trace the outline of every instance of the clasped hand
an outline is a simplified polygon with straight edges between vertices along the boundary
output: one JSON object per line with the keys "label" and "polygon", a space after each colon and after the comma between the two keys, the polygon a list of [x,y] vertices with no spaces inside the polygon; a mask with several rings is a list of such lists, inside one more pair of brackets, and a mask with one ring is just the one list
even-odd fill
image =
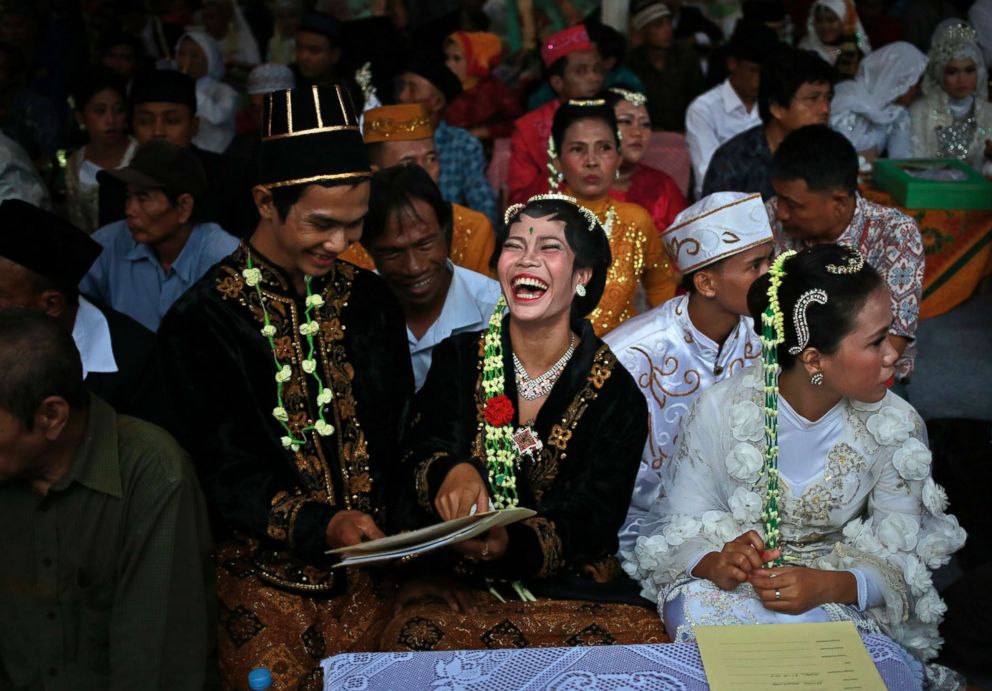
{"label": "clasped hand", "polygon": [[[434,506],[439,516],[445,521],[470,515],[473,504],[478,512],[485,512],[490,507],[490,496],[487,488],[475,467],[467,463],[460,463],[449,470],[435,498]],[[470,559],[488,561],[501,558],[506,552],[508,541],[508,535],[504,526],[491,529],[481,537],[457,543],[450,548]]]}
{"label": "clasped hand", "polygon": [[855,577],[847,571],[830,571],[801,567],[781,567],[769,569],[762,566],[782,555],[780,549],[766,550],[762,538],[754,531],[749,531],[726,543],[720,552],[712,552],[703,557],[694,570],[694,575],[709,580],[724,590],[733,590],[745,581],[750,583],[766,609],[789,614],[799,614],[829,602],[852,603],[857,601],[857,589]]}

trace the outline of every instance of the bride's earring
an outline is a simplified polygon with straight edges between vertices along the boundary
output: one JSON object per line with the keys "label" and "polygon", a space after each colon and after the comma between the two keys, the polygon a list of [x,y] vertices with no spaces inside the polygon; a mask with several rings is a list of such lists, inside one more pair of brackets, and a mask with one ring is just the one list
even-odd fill
{"label": "bride's earring", "polygon": [[576,285],[575,292],[579,297],[585,297],[587,293],[585,285],[581,283]]}
{"label": "bride's earring", "polygon": [[816,386],[821,386],[823,382],[824,378],[822,372],[817,372],[812,375],[810,379],[810,383]]}

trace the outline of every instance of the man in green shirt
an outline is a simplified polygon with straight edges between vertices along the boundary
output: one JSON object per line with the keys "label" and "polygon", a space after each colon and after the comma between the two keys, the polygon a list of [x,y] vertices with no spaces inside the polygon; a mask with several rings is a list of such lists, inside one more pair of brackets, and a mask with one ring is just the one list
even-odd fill
{"label": "man in green shirt", "polygon": [[80,358],[70,334],[38,309],[13,308],[0,311],[0,498],[0,551],[4,568],[0,570],[0,689],[200,689],[217,687],[213,632],[216,610],[208,555],[210,540],[203,498],[186,454],[166,432],[146,422],[120,415],[84,387]]}

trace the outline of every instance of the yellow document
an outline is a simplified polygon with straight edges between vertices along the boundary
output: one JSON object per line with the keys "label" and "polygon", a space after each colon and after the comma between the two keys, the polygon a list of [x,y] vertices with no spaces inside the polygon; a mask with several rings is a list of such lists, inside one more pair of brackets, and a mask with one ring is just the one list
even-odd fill
{"label": "yellow document", "polygon": [[846,622],[723,626],[698,626],[694,628],[707,679],[713,691],[730,691],[768,689],[820,689],[832,691],[885,691],[885,686],[853,623]]}

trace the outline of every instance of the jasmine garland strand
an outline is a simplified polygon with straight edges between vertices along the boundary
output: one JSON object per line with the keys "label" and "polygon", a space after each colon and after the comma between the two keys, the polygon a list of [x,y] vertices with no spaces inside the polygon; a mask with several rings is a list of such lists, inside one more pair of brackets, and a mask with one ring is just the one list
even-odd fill
{"label": "jasmine garland strand", "polygon": [[304,321],[299,328],[299,333],[307,339],[307,357],[299,364],[304,372],[312,377],[317,387],[317,403],[318,419],[311,425],[299,429],[300,436],[296,436],[288,424],[289,416],[284,406],[283,395],[283,388],[292,376],[292,370],[289,364],[281,364],[275,354],[276,350],[275,340],[276,328],[270,321],[261,287],[261,270],[253,266],[252,258],[249,252],[247,260],[247,268],[241,272],[246,284],[256,290],[262,311],[264,324],[260,333],[268,340],[276,371],[275,377],[276,383],[277,405],[271,413],[286,433],[281,439],[282,446],[295,452],[307,442],[301,436],[311,430],[322,436],[330,436],[335,432],[334,427],[325,420],[325,408],[331,403],[333,396],[332,390],[325,386],[317,371],[314,336],[319,332],[320,327],[312,318],[313,310],[323,305],[325,300],[319,295],[313,294],[311,288],[311,276],[304,276],[306,291]]}
{"label": "jasmine garland strand", "polygon": [[[764,474],[767,484],[762,515],[765,537],[765,550],[772,550],[780,546],[779,514],[780,482],[778,466],[779,455],[778,438],[778,404],[780,367],[778,363],[777,348],[785,340],[784,317],[779,301],[778,294],[785,272],[783,263],[796,252],[788,250],[777,257],[769,271],[770,277],[768,292],[769,304],[761,316],[762,330],[761,335],[765,425],[764,423],[765,445]],[[785,560],[781,556],[770,563],[777,566],[783,565]]]}
{"label": "jasmine garland strand", "polygon": [[504,392],[504,374],[501,335],[503,314],[506,306],[505,298],[501,296],[495,306],[484,341],[483,385],[486,396],[485,429],[484,444],[489,481],[493,494],[493,505],[497,510],[516,507],[518,503],[514,465],[516,451],[512,436],[513,409]]}

